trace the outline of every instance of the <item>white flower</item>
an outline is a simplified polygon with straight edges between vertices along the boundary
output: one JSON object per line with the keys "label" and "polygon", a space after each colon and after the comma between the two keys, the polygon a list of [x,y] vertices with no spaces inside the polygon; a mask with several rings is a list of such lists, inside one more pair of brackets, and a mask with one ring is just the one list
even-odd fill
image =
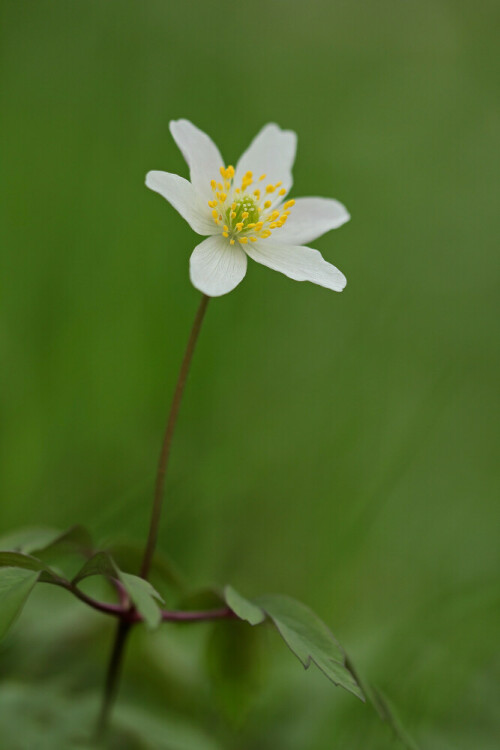
{"label": "white flower", "polygon": [[312,197],[287,200],[287,195],[292,185],[292,168],[295,158],[297,137],[294,132],[281,130],[276,124],[268,124],[259,133],[241,157],[236,166],[225,167],[220,152],[211,138],[185,119],[170,122],[170,130],[190,169],[190,182],[177,175],[159,171],[150,171],[146,177],[146,185],[167,199],[197,233],[208,237],[194,248],[190,261],[190,277],[194,286],[208,296],[220,296],[233,290],[245,276],[248,257],[295,280],[312,282],[335,291],[342,291],[346,283],[345,277],[337,268],[325,261],[319,252],[303,245],[350,220],[350,216],[343,205],[332,199]]}

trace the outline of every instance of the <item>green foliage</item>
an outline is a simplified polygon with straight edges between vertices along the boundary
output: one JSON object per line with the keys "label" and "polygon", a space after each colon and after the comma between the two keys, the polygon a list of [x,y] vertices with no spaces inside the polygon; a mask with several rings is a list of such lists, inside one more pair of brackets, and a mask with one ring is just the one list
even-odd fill
{"label": "green foliage", "polygon": [[[173,556],[197,586],[211,580],[238,580],[243,591],[287,591],[329,613],[372,679],[389,692],[426,750],[497,750],[500,727],[499,602],[470,602],[471,593],[498,586],[498,371],[499,367],[498,264],[498,0],[449,0],[289,3],[277,23],[263,23],[271,3],[244,4],[123,0],[119,3],[17,0],[2,3],[2,231],[0,314],[0,531],[26,523],[62,527],[79,518],[101,538],[143,541],[162,420],[198,296],[188,281],[189,254],[198,240],[173,209],[142,186],[147,168],[189,173],[168,132],[169,119],[186,116],[215,136],[227,162],[237,158],[259,126],[271,119],[299,133],[293,195],[331,195],[347,203],[353,222],[313,244],[346,273],[349,286],[340,296],[298,283],[252,264],[239,290],[211,304],[181,412],[158,549]],[[310,673],[306,681],[284,649],[276,648],[263,693],[264,710],[255,709],[244,738],[219,743],[227,750],[322,750],[326,748],[387,750],[398,747],[374,713]],[[74,685],[101,680],[110,623],[55,588],[36,587],[22,625],[1,657],[2,687],[8,667],[18,689],[44,694],[49,670],[55,680],[68,673]],[[207,629],[164,626],[145,661],[137,636],[128,652],[122,694],[161,718],[179,692],[186,697],[176,716],[181,723],[190,712],[209,738],[219,722],[210,699],[196,712],[206,687],[195,661]],[[236,64],[224,65],[224,85],[214,73],[214,38],[220,38],[222,17],[239,30]],[[228,92],[242,92],[244,60],[251,60],[252,106],[228,106]],[[37,704],[20,701],[10,746],[14,747]],[[86,621],[92,626],[84,649],[77,638]],[[11,704],[1,703],[0,719],[9,721]],[[76,696],[55,716],[61,724]],[[36,632],[41,658],[32,668]],[[125,572],[138,566],[114,557]]]}
{"label": "green foliage", "polygon": [[71,582],[75,585],[88,577],[95,576],[101,576],[113,578],[117,576],[117,568],[111,556],[105,551],[98,551],[90,558],[89,558],[74,577]]}
{"label": "green foliage", "polygon": [[312,661],[336,685],[344,688],[364,701],[363,693],[354,675],[346,666],[346,655],[326,625],[305,605],[285,595],[267,595],[259,597],[253,602],[248,601],[228,585],[224,591],[226,603],[239,618],[255,625],[262,623],[268,616],[287,645],[307,669]]}
{"label": "green foliage", "polygon": [[226,586],[224,590],[224,595],[226,603],[239,618],[246,621],[251,625],[256,625],[262,623],[265,619],[266,616],[264,611],[260,607],[246,599],[242,596],[230,586]]}
{"label": "green foliage", "polygon": [[346,659],[343,651],[326,625],[305,605],[285,595],[267,595],[256,598],[256,602],[271,619],[285,642],[307,670],[312,661],[335,684],[344,688],[364,701],[363,693],[356,680],[345,664]]}
{"label": "green foliage", "polygon": [[157,601],[163,602],[163,598],[155,589],[150,582],[132,574],[126,573],[117,569],[116,571],[119,579],[125,588],[134,605],[143,617],[146,624],[150,629],[156,628],[161,622],[161,611]]}
{"label": "green foliage", "polygon": [[10,627],[17,618],[40,575],[38,571],[11,567],[5,567],[0,570],[0,639],[4,637]]}

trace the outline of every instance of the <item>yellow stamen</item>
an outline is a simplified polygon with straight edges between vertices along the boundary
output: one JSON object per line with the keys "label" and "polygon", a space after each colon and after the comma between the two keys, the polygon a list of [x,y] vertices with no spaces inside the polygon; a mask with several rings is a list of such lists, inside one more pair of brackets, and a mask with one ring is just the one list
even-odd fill
{"label": "yellow stamen", "polygon": [[241,237],[243,238],[239,238],[239,242],[242,244],[247,244],[248,242],[248,238],[246,237]]}
{"label": "yellow stamen", "polygon": [[268,208],[272,205],[272,201],[266,201],[264,204],[264,208]]}
{"label": "yellow stamen", "polygon": [[266,175],[267,174],[264,174],[259,177],[259,181],[261,181],[265,179]]}
{"label": "yellow stamen", "polygon": [[270,184],[266,188],[266,192],[269,193],[273,193],[275,190],[275,186]]}
{"label": "yellow stamen", "polygon": [[250,237],[250,241],[253,242],[255,242],[259,239],[256,237]]}
{"label": "yellow stamen", "polygon": [[242,213],[242,218],[244,219],[248,218],[249,214],[249,213],[245,211],[245,212]]}
{"label": "yellow stamen", "polygon": [[295,200],[292,199],[292,200],[286,202],[283,207],[285,210],[294,206],[295,204]]}
{"label": "yellow stamen", "polygon": [[233,219],[237,216],[236,215],[235,211],[232,211],[230,215],[231,219]]}
{"label": "yellow stamen", "polygon": [[223,237],[227,238],[228,236],[228,232],[223,231],[225,232],[222,233]]}
{"label": "yellow stamen", "polygon": [[208,201],[208,206],[212,208],[215,208],[217,205],[217,201],[215,200],[210,200],[212,201]]}
{"label": "yellow stamen", "polygon": [[261,235],[262,238],[266,238],[270,236],[271,235],[271,231],[270,230],[266,230],[262,232]]}
{"label": "yellow stamen", "polygon": [[235,244],[235,240],[233,239],[230,240],[230,245],[234,245]]}
{"label": "yellow stamen", "polygon": [[279,195],[282,196],[286,194],[286,190],[287,189],[283,188],[279,191]]}
{"label": "yellow stamen", "polygon": [[216,182],[215,180],[211,180],[211,183],[210,183],[213,190],[217,189],[216,188]]}
{"label": "yellow stamen", "polygon": [[236,225],[236,229],[239,231],[241,231],[243,229],[244,225],[244,223],[242,222],[238,222]]}

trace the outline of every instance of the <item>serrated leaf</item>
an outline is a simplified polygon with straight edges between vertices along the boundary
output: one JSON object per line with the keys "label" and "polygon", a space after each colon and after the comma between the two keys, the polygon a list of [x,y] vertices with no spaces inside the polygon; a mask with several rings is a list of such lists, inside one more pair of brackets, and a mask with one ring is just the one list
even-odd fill
{"label": "serrated leaf", "polygon": [[76,584],[88,577],[98,575],[109,577],[116,578],[118,569],[110,555],[104,551],[100,551],[93,555],[83,566],[73,579],[71,583]]}
{"label": "serrated leaf", "polygon": [[161,621],[161,610],[156,600],[163,601],[162,597],[148,581],[135,575],[123,572],[117,569],[118,578],[122,583],[136,608],[143,617],[146,624],[150,629],[157,628]]}
{"label": "serrated leaf", "polygon": [[5,567],[0,570],[0,640],[4,636],[14,622],[21,611],[30,593],[37,581],[40,575],[39,571],[10,567]]}
{"label": "serrated leaf", "polygon": [[263,622],[266,617],[265,613],[260,607],[246,599],[242,596],[230,586],[226,586],[224,590],[224,597],[227,605],[239,619],[247,621],[251,625],[257,625]]}
{"label": "serrated leaf", "polygon": [[364,701],[363,693],[355,678],[346,666],[344,652],[325,623],[320,620],[307,606],[291,598],[283,595],[266,595],[256,599],[256,603],[270,617],[286,644],[307,669],[312,661],[335,684],[347,690]]}

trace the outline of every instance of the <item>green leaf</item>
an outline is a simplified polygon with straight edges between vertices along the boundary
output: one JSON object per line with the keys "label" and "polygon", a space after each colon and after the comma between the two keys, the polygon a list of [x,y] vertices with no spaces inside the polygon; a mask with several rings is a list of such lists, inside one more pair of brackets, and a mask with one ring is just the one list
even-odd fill
{"label": "green leaf", "polygon": [[75,584],[88,577],[98,575],[115,578],[117,577],[117,567],[110,555],[104,551],[100,551],[93,555],[83,566],[73,579],[71,583]]}
{"label": "green leaf", "polygon": [[256,603],[271,619],[287,645],[307,669],[312,661],[335,684],[346,689],[364,701],[363,693],[355,678],[346,666],[344,652],[326,625],[305,605],[289,597],[282,595],[268,595],[257,598]]}
{"label": "green leaf", "polygon": [[30,593],[41,574],[37,571],[11,567],[5,567],[0,570],[0,640],[4,636],[21,611]]}
{"label": "green leaf", "polygon": [[83,526],[77,525],[62,532],[60,530],[46,527],[30,528],[20,529],[0,538],[0,550],[16,551],[28,554],[35,552],[39,552],[57,547],[68,547],[72,549],[89,550],[92,548],[92,541],[90,535]]}
{"label": "green leaf", "polygon": [[93,542],[90,534],[84,526],[78,524],[71,527],[63,532],[59,532],[57,536],[44,545],[43,547],[38,546],[31,551],[42,552],[51,552],[57,550],[67,551],[66,550],[83,552],[89,554],[93,548]]}
{"label": "green leaf", "polygon": [[5,550],[17,551],[29,554],[29,553],[43,549],[54,541],[60,535],[61,531],[51,528],[40,527],[42,528],[25,528],[14,531],[0,538],[0,549]]}
{"label": "green leaf", "polygon": [[149,628],[156,628],[161,623],[161,610],[156,600],[163,602],[163,598],[149,582],[135,575],[120,570],[109,553],[102,550],[89,559],[73,579],[74,586],[84,579],[91,576],[100,575],[118,580],[122,583],[129,597]]}
{"label": "green leaf", "polygon": [[133,603],[139,612],[143,617],[146,624],[150,629],[155,629],[161,622],[161,610],[156,600],[163,602],[163,599],[153,586],[146,580],[137,576],[116,569],[118,577],[125,588]]}
{"label": "green leaf", "polygon": [[45,565],[39,560],[32,556],[13,551],[12,552],[6,551],[8,552],[0,552],[0,567],[12,567],[21,568],[34,571],[39,571],[44,569]]}
{"label": "green leaf", "polygon": [[37,571],[41,572],[39,578],[41,581],[55,583],[60,582],[62,579],[53,571],[41,561],[30,555],[23,554],[19,552],[0,552],[0,568],[7,567],[21,568],[26,570]]}
{"label": "green leaf", "polygon": [[224,597],[227,605],[237,616],[239,618],[246,621],[251,625],[257,625],[263,622],[266,617],[265,613],[260,607],[246,599],[242,596],[230,586],[226,586],[224,590]]}

